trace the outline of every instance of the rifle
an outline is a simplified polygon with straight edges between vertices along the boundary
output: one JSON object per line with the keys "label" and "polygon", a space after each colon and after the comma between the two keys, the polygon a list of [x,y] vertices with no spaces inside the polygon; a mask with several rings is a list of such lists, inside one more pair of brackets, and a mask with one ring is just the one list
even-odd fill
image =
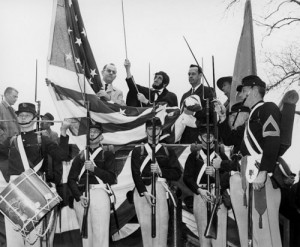
{"label": "rifle", "polygon": [[[218,218],[217,214],[219,207],[220,204],[222,200],[220,193],[220,184],[219,167],[215,167],[215,198],[212,209],[210,217],[208,220],[207,226],[204,235],[207,238],[211,238],[216,239],[217,237]],[[216,154],[219,154],[218,130],[217,123],[217,114],[215,110],[214,111],[213,115],[214,131],[214,147]],[[214,98],[216,98],[215,78],[214,63],[214,57],[212,57],[213,73],[213,80],[214,94]]]}
{"label": "rifle", "polygon": [[[41,144],[42,140],[41,142],[40,116],[41,101],[37,100],[37,84],[38,78],[37,80],[38,74],[38,60],[36,60],[36,64],[35,85],[35,101],[37,104],[37,110],[36,119],[37,117],[36,126],[37,139],[40,155],[41,153],[41,147],[40,149]],[[43,221],[42,228],[43,228],[41,232],[44,232],[45,229],[47,229],[47,217],[45,217]],[[45,239],[46,245],[47,247],[49,246],[48,235],[46,232]],[[42,176],[42,180],[45,182],[46,182],[46,178],[45,171]],[[43,236],[42,238],[41,236],[40,241],[41,246],[43,246]]]}
{"label": "rifle", "polygon": [[[81,231],[81,237],[87,239],[88,237],[88,213],[90,201],[90,197],[89,178],[89,172],[90,171],[86,170],[86,174],[85,193],[85,197],[87,197],[88,203],[88,204],[84,209],[82,226]],[[90,105],[88,100],[87,102],[87,95],[85,95],[85,103],[87,111],[87,127],[86,144],[86,159],[84,160],[89,160],[89,156],[90,140],[89,132],[90,126],[90,111],[89,113]]]}
{"label": "rifle", "polygon": [[252,213],[252,208],[253,194],[253,190],[252,183],[249,183],[249,193],[248,210],[248,247],[253,247],[253,230]]}
{"label": "rifle", "polygon": [[[156,236],[156,173],[154,172],[152,173],[151,182],[151,194],[153,195],[154,199],[152,197],[151,202],[152,202],[151,209],[151,232],[152,238],[155,238]],[[153,126],[152,135],[152,146],[151,144],[152,150],[152,161],[154,164],[156,160],[155,156],[156,142],[156,131],[155,120],[153,117],[152,122],[152,128]]]}

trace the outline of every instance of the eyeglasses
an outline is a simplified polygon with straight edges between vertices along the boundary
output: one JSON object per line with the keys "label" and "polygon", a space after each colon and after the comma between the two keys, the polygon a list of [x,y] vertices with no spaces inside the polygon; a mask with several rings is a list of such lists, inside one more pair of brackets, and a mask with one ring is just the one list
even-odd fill
{"label": "eyeglasses", "polygon": [[107,69],[105,69],[106,72],[110,74],[114,74],[114,76],[117,72],[113,70]]}

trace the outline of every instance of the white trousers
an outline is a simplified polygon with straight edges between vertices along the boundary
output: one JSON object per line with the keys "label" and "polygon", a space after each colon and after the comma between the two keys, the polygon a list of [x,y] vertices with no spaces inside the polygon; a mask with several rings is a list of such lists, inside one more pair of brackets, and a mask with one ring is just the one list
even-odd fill
{"label": "white trousers", "polygon": [[[108,195],[106,191],[100,187],[96,189],[90,189],[90,203],[88,213],[88,238],[83,240],[83,247],[109,247],[109,237],[110,215],[110,200]],[[82,225],[84,209],[80,202],[74,202],[74,207],[79,225],[81,230]]]}
{"label": "white trousers", "polygon": [[215,239],[207,238],[204,236],[205,230],[207,226],[207,209],[206,202],[202,199],[200,195],[198,195],[194,194],[193,210],[197,226],[200,246],[203,247],[224,247],[226,246],[227,238],[227,210],[223,203],[221,204],[217,214],[218,216],[217,237],[216,241]]}
{"label": "white trousers", "polygon": [[[255,199],[253,195],[252,213],[253,229],[253,247],[282,247],[279,226],[279,209],[281,197],[280,189],[274,189],[271,181],[268,175],[265,185],[266,189],[266,198],[267,208],[262,217],[262,229],[259,228],[259,215],[254,206],[255,204]],[[244,191],[243,193],[241,177],[240,173],[237,173],[230,177],[230,190],[232,205],[236,219],[238,227],[239,234],[241,245],[241,247],[248,247],[248,208],[244,206],[243,199]],[[247,199],[249,194],[247,189],[246,193]]]}
{"label": "white trousers", "polygon": [[[140,197],[137,191],[138,190],[134,190],[134,203],[138,220],[141,228],[143,243],[143,247],[166,247],[167,245],[168,223],[169,219],[169,215],[167,202],[166,191],[161,182],[156,182],[156,237],[152,239],[151,228],[151,207],[148,203],[145,197]],[[146,186],[148,192],[151,192],[151,185]]]}

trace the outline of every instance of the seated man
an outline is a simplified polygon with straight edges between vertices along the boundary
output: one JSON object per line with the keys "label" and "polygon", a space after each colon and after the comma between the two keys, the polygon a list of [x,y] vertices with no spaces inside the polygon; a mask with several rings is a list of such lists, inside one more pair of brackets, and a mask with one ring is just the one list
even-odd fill
{"label": "seated man", "polygon": [[[143,144],[134,148],[131,158],[131,167],[133,179],[135,184],[134,197],[134,203],[139,223],[141,227],[143,242],[143,247],[153,247],[157,246],[162,247],[167,247],[167,239],[169,215],[168,208],[167,198],[166,194],[169,190],[166,182],[179,180],[182,174],[180,165],[174,150],[168,148],[158,143],[158,141],[162,131],[162,124],[159,118],[155,117],[146,121],[146,133],[149,141],[144,145]],[[151,228],[152,224],[151,212],[154,205],[156,214],[155,219],[156,236],[152,236]],[[152,193],[151,183],[153,182],[152,176],[156,177],[154,180],[156,191],[156,197],[150,193]],[[152,153],[155,148],[155,160],[152,160],[153,156]],[[156,143],[155,147],[153,147],[154,142]]]}
{"label": "seated man", "polygon": [[162,71],[155,73],[154,81],[151,89],[147,87],[144,87],[135,83],[132,75],[130,69],[131,65],[130,60],[126,59],[124,64],[126,71],[127,75],[126,80],[129,90],[126,102],[128,106],[140,107],[144,107],[151,106],[155,103],[163,102],[167,103],[167,105],[171,107],[178,106],[177,95],[172,92],[168,91],[166,87],[168,86],[170,81],[169,77],[166,73]]}
{"label": "seated man", "polygon": [[[105,247],[109,246],[110,211],[111,205],[109,193],[111,185],[116,183],[116,178],[114,162],[115,156],[111,151],[103,151],[101,143],[103,139],[103,129],[100,123],[90,124],[89,134],[90,138],[89,155],[83,152],[77,155],[74,160],[68,177],[68,184],[76,201],[74,203],[74,208],[82,231],[83,214],[86,207],[88,207],[87,229],[88,227],[87,238],[83,238],[83,247],[94,247],[98,246]],[[90,197],[88,199],[84,193],[88,173]]]}

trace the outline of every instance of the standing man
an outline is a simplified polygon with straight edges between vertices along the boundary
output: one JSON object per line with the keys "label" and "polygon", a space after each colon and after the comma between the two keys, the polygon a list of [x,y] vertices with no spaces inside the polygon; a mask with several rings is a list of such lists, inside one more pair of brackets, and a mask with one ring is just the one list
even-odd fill
{"label": "standing man", "polygon": [[[181,170],[180,165],[174,151],[158,143],[158,141],[162,131],[162,124],[159,118],[155,117],[155,118],[146,120],[146,132],[148,139],[148,143],[144,145],[136,146],[132,152],[131,161],[131,167],[133,179],[135,184],[134,197],[134,203],[138,219],[141,229],[144,247],[167,247],[167,242],[168,225],[169,217],[168,206],[166,192],[170,192],[166,181],[174,180],[175,181],[179,179],[182,173]],[[156,222],[156,237],[152,239],[151,230],[151,207],[153,204],[153,200],[155,200]],[[155,184],[156,192],[156,198],[151,193],[151,179],[154,172],[156,175],[156,180]],[[155,139],[155,162],[152,161],[152,147],[153,139]],[[155,133],[155,138],[153,138],[153,133]]]}
{"label": "standing man", "polygon": [[[18,91],[11,87],[7,87],[4,92],[4,97],[0,105],[0,120],[9,120],[6,122],[0,122],[0,143],[3,143],[7,138],[20,133],[20,129],[14,109],[12,107],[16,102],[18,98]],[[8,161],[5,157],[4,159],[0,159],[0,193],[6,187],[9,180],[8,171]],[[0,228],[4,230],[5,228],[4,219],[2,214],[0,212]]]}
{"label": "standing man", "polygon": [[59,140],[57,132],[53,131],[51,128],[52,125],[54,125],[54,123],[50,121],[54,121],[54,118],[52,114],[51,113],[47,113],[42,116],[41,115],[42,120],[46,120],[45,121],[41,123],[41,129],[45,131],[42,132],[42,134],[49,137],[50,139],[51,140],[58,144],[58,140]]}
{"label": "standing man", "polygon": [[7,139],[7,138],[17,134],[20,132],[20,128],[18,124],[17,117],[14,110],[12,106],[15,104],[18,98],[18,91],[15,89],[11,87],[7,87],[4,92],[4,98],[1,103],[0,106],[0,120],[9,120],[4,122],[0,122],[0,142],[3,143],[3,141]]}
{"label": "standing man", "polygon": [[[201,144],[201,149],[191,152],[186,161],[184,171],[183,180],[186,185],[194,194],[193,209],[198,231],[199,243],[201,247],[222,247],[226,246],[227,238],[227,210],[223,203],[219,207],[217,214],[218,218],[217,233],[217,239],[206,238],[204,235],[207,224],[207,205],[213,203],[214,198],[215,178],[215,167],[220,168],[221,158],[215,153],[214,146],[213,125],[209,126],[211,135],[207,136],[207,129],[206,125],[200,125],[198,137]],[[209,191],[207,186],[208,176],[210,176],[211,194]],[[211,165],[207,166],[209,160]],[[209,152],[209,158],[207,155]]]}
{"label": "standing man", "polygon": [[[202,74],[202,70],[201,67],[191,64],[189,70],[188,74],[189,80],[189,82],[191,86],[191,89],[183,95],[180,104],[181,109],[184,109],[186,107],[185,102],[186,104],[185,100],[191,95],[194,94],[199,96],[201,103],[201,110],[194,113],[190,113],[194,115],[196,119],[205,119],[206,109],[206,103],[205,99],[209,98],[210,104],[210,113],[212,113],[213,107],[211,103],[213,96],[212,91],[213,93],[213,89],[205,86],[201,83]],[[198,131],[196,127],[195,128],[189,127],[187,126],[184,131],[181,138],[180,143],[183,144],[189,144],[194,143],[199,140],[198,139]],[[200,124],[202,123],[197,123]]]}
{"label": "standing man", "polygon": [[112,84],[115,79],[117,74],[117,70],[115,65],[113,63],[109,63],[104,66],[102,72],[102,78],[105,84],[104,83],[104,88],[97,93],[101,100],[102,99],[106,101],[111,101],[120,105],[126,105],[123,99],[123,92],[119,89],[113,86],[113,84]]}
{"label": "standing man", "polygon": [[[89,205],[87,223],[88,221],[88,238],[83,240],[83,247],[94,247],[98,246],[105,247],[109,246],[110,211],[111,207],[110,197],[108,193],[111,185],[116,183],[116,178],[114,162],[115,156],[111,151],[103,151],[101,143],[103,139],[103,129],[101,123],[91,123],[89,131],[90,141],[90,146],[89,150],[90,154],[89,160],[86,159],[84,151],[77,155],[74,160],[68,177],[68,184],[76,201],[74,203],[74,207],[80,227],[82,226],[84,209]],[[84,194],[86,181],[86,176],[87,170],[89,175],[90,202]]]}
{"label": "standing man", "polygon": [[[253,232],[253,239],[247,239],[247,227],[244,227],[245,231],[240,233],[241,246],[246,246],[249,241],[253,241],[253,246],[276,247],[282,247],[279,228],[279,208],[281,196],[280,189],[273,187],[270,175],[274,170],[278,157],[280,145],[280,132],[279,125],[281,117],[280,111],[277,105],[271,102],[264,102],[263,100],[265,93],[266,84],[257,75],[250,75],[242,79],[242,96],[244,100],[244,106],[249,107],[251,110],[248,122],[246,127],[244,139],[241,145],[241,150],[243,157],[241,161],[241,169],[245,171],[245,175],[248,181],[247,186],[250,192],[247,194],[253,197],[253,204],[247,206],[252,208],[252,216],[247,221],[252,220]],[[245,207],[243,204],[239,207]]]}
{"label": "standing man", "polygon": [[147,87],[144,87],[135,83],[130,69],[131,65],[130,61],[127,58],[124,63],[127,75],[126,80],[129,90],[126,101],[128,106],[141,107],[148,107],[153,105],[153,103],[165,102],[170,107],[178,106],[178,102],[176,94],[172,92],[168,91],[166,87],[168,86],[170,81],[169,77],[165,72],[161,71],[155,73],[154,81],[151,89]]}
{"label": "standing man", "polygon": [[[37,113],[34,104],[30,103],[21,103],[16,112],[21,131],[19,135],[8,139],[2,144],[0,144],[0,153],[1,157],[7,157],[9,162],[9,169],[10,181],[12,181],[25,171],[26,169],[31,168],[35,170],[37,174],[42,174],[43,172],[42,166],[43,158],[48,154],[58,161],[68,160],[68,137],[65,133],[70,126],[69,122],[64,121],[61,128],[60,146],[50,140],[48,137],[42,136],[35,132],[35,121]],[[5,217],[7,246],[21,247],[26,246],[40,247],[40,241],[37,241],[35,244],[31,245],[24,240],[20,232],[16,231],[11,222]]]}

